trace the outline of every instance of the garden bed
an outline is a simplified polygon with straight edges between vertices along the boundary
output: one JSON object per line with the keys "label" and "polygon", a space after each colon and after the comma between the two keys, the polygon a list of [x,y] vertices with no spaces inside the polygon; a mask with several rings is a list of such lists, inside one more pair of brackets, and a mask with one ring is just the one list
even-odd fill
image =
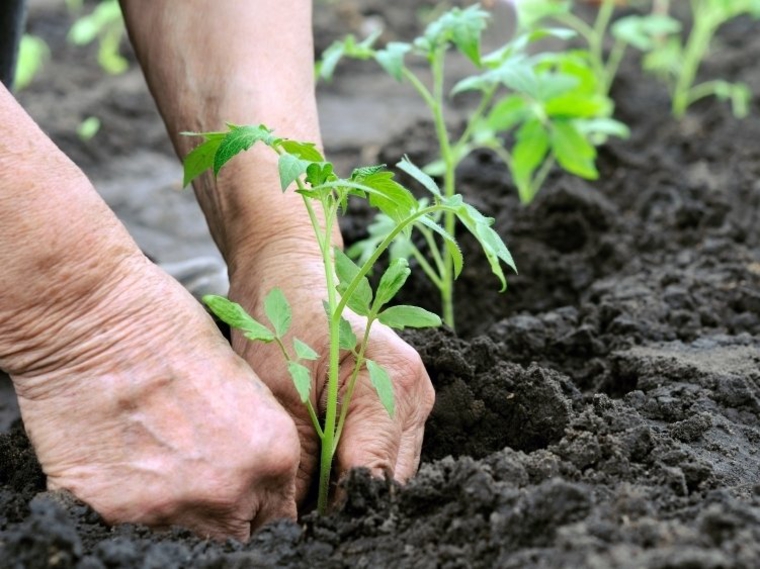
{"label": "garden bed", "polygon": [[[442,329],[406,335],[419,350],[437,389],[437,404],[428,423],[420,473],[405,488],[369,479],[359,471],[346,481],[347,501],[342,510],[323,518],[309,513],[296,522],[279,521],[261,530],[248,544],[203,542],[182,529],[160,534],[132,524],[108,528],[91,509],[64,496],[44,492],[45,481],[19,422],[0,436],[0,567],[14,567],[549,567],[754,568],[760,558],[760,119],[760,24],[741,18],[722,30],[719,47],[706,63],[705,72],[748,83],[754,95],[750,118],[737,121],[726,105],[711,99],[697,104],[680,123],[670,117],[666,91],[627,60],[613,89],[618,117],[633,129],[630,140],[612,141],[599,152],[600,180],[591,183],[555,171],[530,207],[520,206],[506,170],[485,152],[469,157],[461,167],[459,190],[495,220],[521,271],[503,295],[483,258],[471,253],[458,284],[458,334]],[[31,23],[54,44],[59,71],[19,96],[56,142],[97,180],[111,175],[113,162],[129,160],[139,148],[157,164],[170,163],[171,150],[137,70],[90,84],[99,73],[90,53],[64,45],[61,7],[35,9]],[[418,164],[435,158],[431,126],[411,110],[397,133],[351,146],[343,132],[326,132],[327,151],[348,168],[368,159],[393,164],[405,153]],[[333,3],[316,17],[319,48],[344,31],[386,18],[390,24],[413,21],[413,9],[369,1]],[[323,90],[322,101],[354,96],[352,85],[374,82],[374,100],[403,96],[404,88],[382,79],[373,66],[352,64]],[[95,144],[80,141],[73,132],[83,115],[97,113],[104,125]],[[435,296],[422,279],[407,284],[406,299],[423,305]],[[0,394],[0,426],[14,413],[7,379]],[[343,226],[348,240],[360,238],[366,223],[359,212]],[[359,115],[331,117],[337,121],[359,120]]]}

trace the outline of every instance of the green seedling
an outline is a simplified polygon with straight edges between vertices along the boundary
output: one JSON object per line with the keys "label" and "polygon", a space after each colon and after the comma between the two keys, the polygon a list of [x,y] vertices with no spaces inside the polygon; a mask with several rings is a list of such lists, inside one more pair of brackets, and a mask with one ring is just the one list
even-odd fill
{"label": "green seedling", "polygon": [[21,39],[19,47],[18,60],[15,72],[14,83],[14,87],[19,90],[26,88],[41,71],[45,63],[50,57],[50,50],[47,44],[42,38],[32,35],[24,34]]}
{"label": "green seedling", "polygon": [[[397,166],[419,181],[431,194],[429,203],[421,205],[408,190],[393,179],[393,174],[380,166],[355,169],[348,178],[340,178],[313,144],[278,138],[265,126],[229,126],[227,131],[197,134],[205,139],[185,158],[185,185],[209,168],[216,174],[233,157],[257,143],[265,145],[277,153],[281,186],[283,192],[293,187],[303,198],[322,256],[327,294],[324,304],[329,332],[328,373],[324,416],[318,415],[311,387],[315,380],[308,362],[321,356],[303,341],[288,335],[292,316],[290,306],[279,288],[272,290],[263,302],[268,324],[254,320],[240,305],[218,296],[207,296],[203,300],[221,320],[238,329],[251,340],[277,344],[282,352],[297,393],[307,409],[321,443],[318,510],[326,512],[332,462],[344,427],[356,381],[362,369],[366,369],[380,400],[390,415],[394,414],[394,394],[389,374],[379,365],[365,356],[371,327],[376,321],[394,328],[438,326],[441,322],[437,315],[415,306],[389,305],[412,271],[404,258],[392,260],[373,291],[367,276],[398,235],[409,236],[414,227],[423,227],[437,235],[447,245],[442,249],[458,275],[464,261],[454,237],[437,222],[441,214],[450,211],[478,240],[503,288],[507,286],[501,263],[515,268],[509,251],[492,227],[493,220],[483,216],[458,195],[444,195],[432,179],[406,159]],[[365,199],[391,220],[393,227],[363,263],[357,264],[339,249],[331,247],[331,237],[339,212],[345,209],[349,197]],[[341,400],[339,396],[339,375],[341,352],[353,354],[354,366]],[[367,319],[359,339],[345,316],[347,310]],[[324,223],[319,223],[318,210],[323,214]]]}
{"label": "green seedling", "polygon": [[[597,79],[596,85],[600,95],[608,95],[628,46],[631,45],[643,51],[648,51],[653,48],[656,38],[680,31],[680,23],[658,9],[653,10],[651,14],[626,16],[613,22],[616,0],[602,0],[595,18],[589,22],[575,14],[573,0],[526,0],[515,4],[519,29],[528,31],[540,26],[546,26],[550,22],[564,26],[573,31],[585,44],[584,48],[572,50],[575,54],[587,60]],[[609,50],[605,50],[605,41],[611,34],[613,42]]]}
{"label": "green seedling", "polygon": [[[730,101],[734,115],[739,119],[748,115],[751,93],[747,86],[741,83],[732,83],[722,80],[711,80],[694,84],[702,61],[708,52],[714,36],[720,26],[741,15],[748,14],[756,18],[760,17],[760,0],[690,0],[692,26],[687,36],[683,38],[679,22],[664,14],[659,17],[671,21],[670,29],[658,34],[641,35],[639,44],[631,43],[646,52],[643,61],[644,69],[655,74],[665,82],[670,92],[673,116],[682,119],[690,105],[701,99],[711,96]],[[625,32],[618,28],[617,33]]]}
{"label": "green seedling", "polygon": [[[484,148],[493,151],[508,167],[523,203],[531,202],[555,163],[570,173],[591,179],[597,178],[595,145],[609,135],[627,136],[625,126],[611,119],[612,102],[598,92],[595,75],[585,59],[572,53],[528,54],[528,46],[547,36],[568,37],[568,31],[535,27],[523,31],[488,56],[482,54],[482,34],[490,15],[476,4],[465,9],[453,8],[429,24],[422,35],[411,43],[391,42],[381,49],[375,47],[376,35],[359,42],[352,35],[326,49],[317,68],[320,77],[330,79],[341,58],[373,59],[392,77],[413,87],[431,111],[441,158],[424,169],[426,173],[443,177],[443,197],[450,198],[455,194],[456,167],[473,151]],[[454,327],[453,272],[452,258],[445,255],[429,229],[421,227],[428,258],[402,235],[391,253],[413,256],[440,292],[443,319],[449,326]],[[446,60],[455,49],[473,64],[474,74],[455,85],[450,96],[470,91],[480,99],[470,114],[463,131],[457,137],[449,130],[446,119],[447,95],[444,86]],[[369,239],[352,248],[349,253],[364,260],[394,225],[381,217],[371,226]],[[444,211],[442,224],[448,235],[455,236],[456,215]],[[432,80],[427,84],[418,68],[407,62],[413,58],[424,61]]]}
{"label": "green seedling", "polygon": [[[90,14],[83,16],[76,20],[69,31],[68,37],[69,41],[76,45],[86,45],[98,40],[98,62],[107,73],[115,75],[125,72],[129,66],[128,61],[121,55],[119,50],[121,41],[125,34],[125,28],[118,0],[102,0]],[[77,9],[77,3],[72,3],[69,7],[73,10]]]}

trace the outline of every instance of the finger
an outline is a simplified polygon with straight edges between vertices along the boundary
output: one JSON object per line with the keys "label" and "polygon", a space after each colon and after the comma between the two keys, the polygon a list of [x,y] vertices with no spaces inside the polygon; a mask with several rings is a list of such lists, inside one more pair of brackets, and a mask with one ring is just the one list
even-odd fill
{"label": "finger", "polygon": [[373,476],[381,477],[387,475],[394,475],[399,452],[402,430],[402,426],[397,418],[391,418],[380,402],[365,373],[359,375],[336,455],[336,464],[339,477],[343,477],[351,468],[362,467],[370,469]]}
{"label": "finger", "polygon": [[401,417],[406,418],[401,438],[397,462],[395,468],[395,479],[405,484],[417,471],[420,463],[421,453],[424,436],[425,423],[432,409],[435,398],[433,387],[428,375],[423,369],[420,377],[415,386],[415,394],[407,401],[403,401],[399,403]]}

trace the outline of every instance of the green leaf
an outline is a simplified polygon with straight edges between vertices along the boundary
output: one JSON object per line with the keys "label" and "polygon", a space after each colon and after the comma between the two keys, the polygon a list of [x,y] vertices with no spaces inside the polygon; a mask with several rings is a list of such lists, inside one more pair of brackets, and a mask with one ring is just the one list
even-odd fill
{"label": "green leaf", "polygon": [[392,299],[404,284],[411,273],[407,260],[403,258],[393,260],[382,276],[378,285],[376,292],[375,307],[381,307]]}
{"label": "green leaf", "polygon": [[248,314],[242,306],[223,297],[215,295],[205,295],[202,300],[218,318],[232,327],[240,329],[249,340],[257,340],[268,343],[275,339],[275,334],[265,326],[254,319]]}
{"label": "green leaf", "polygon": [[623,123],[614,119],[608,118],[593,118],[574,121],[575,126],[582,135],[588,138],[600,135],[605,137],[610,136],[615,136],[622,139],[627,139],[630,135],[630,129]]}
{"label": "green leaf", "polygon": [[316,68],[316,73],[317,77],[327,81],[331,80],[334,74],[335,68],[344,55],[345,51],[345,44],[348,38],[347,38],[342,41],[335,41],[324,51],[321,58],[318,62]]}
{"label": "green leaf", "polygon": [[313,187],[319,186],[331,180],[336,178],[333,172],[333,165],[328,162],[323,163],[312,163],[307,166],[306,171],[306,182]]}
{"label": "green leaf", "polygon": [[[338,291],[342,296],[351,282],[358,276],[360,269],[341,249],[335,248],[334,253],[336,273],[339,281]],[[366,316],[369,312],[370,307],[373,295],[369,280],[365,277],[362,278],[347,302],[347,306],[359,315]]]}
{"label": "green leaf", "polygon": [[307,161],[300,159],[293,155],[285,153],[279,156],[278,161],[278,167],[281,186],[283,192],[299,177],[306,172],[307,168],[311,163]]}
{"label": "green leaf", "polygon": [[375,59],[389,75],[398,81],[402,81],[403,77],[404,59],[405,55],[411,50],[411,45],[407,43],[397,42],[389,42],[386,46],[386,48],[375,53]]}
{"label": "green leaf", "polygon": [[392,328],[402,330],[408,327],[415,328],[436,327],[441,325],[441,320],[439,316],[422,308],[408,305],[391,306],[378,315],[378,320],[382,323]]}
{"label": "green leaf", "polygon": [[525,119],[528,113],[528,106],[525,98],[519,95],[510,95],[500,100],[492,107],[485,120],[488,127],[497,132],[508,131]]}
{"label": "green leaf", "polygon": [[319,354],[306,343],[296,338],[294,338],[293,342],[295,351],[298,359],[305,360],[316,360],[319,358]]}
{"label": "green leaf", "polygon": [[291,361],[292,362],[288,362],[288,370],[298,393],[302,403],[306,403],[309,399],[312,383],[311,377],[309,369],[299,363]]}
{"label": "green leaf", "polygon": [[265,312],[273,326],[277,337],[282,338],[287,332],[290,327],[292,319],[292,314],[290,306],[286,299],[284,294],[280,288],[273,288],[266,297],[264,302]]}
{"label": "green leaf", "polygon": [[457,278],[461,273],[463,266],[463,256],[460,248],[453,236],[452,236],[434,220],[426,216],[418,218],[419,223],[431,229],[442,237],[446,247],[446,251],[452,260],[454,271],[454,278]]}
{"label": "green leaf", "polygon": [[372,360],[366,360],[366,363],[371,382],[377,393],[381,403],[390,417],[394,417],[395,407],[395,401],[392,383],[389,375],[384,368]]}
{"label": "green leaf", "polygon": [[549,136],[539,119],[532,119],[524,124],[518,131],[516,135],[516,142],[512,150],[512,158],[511,169],[514,181],[522,193],[525,189],[530,188],[534,171],[542,164],[549,150],[550,144]]}
{"label": "green leaf", "polygon": [[410,161],[408,157],[404,157],[401,161],[397,163],[396,167],[408,174],[419,182],[429,191],[440,199],[442,196],[441,192],[434,180],[428,175]]}
{"label": "green leaf", "polygon": [[475,5],[461,11],[458,18],[455,21],[452,32],[452,40],[460,52],[467,57],[477,66],[481,65],[480,51],[481,33],[486,26],[486,22],[489,17],[488,13],[480,9],[479,6]]}
{"label": "green leaf", "polygon": [[462,202],[456,212],[458,218],[463,224],[478,241],[483,249],[492,271],[502,283],[502,291],[506,289],[507,283],[500,264],[502,262],[517,272],[512,256],[500,236],[492,227],[494,220],[483,215],[471,205]]}
{"label": "green leaf", "polygon": [[358,340],[351,326],[350,322],[341,316],[340,320],[339,329],[340,336],[339,339],[339,345],[341,349],[353,351],[355,348]]}
{"label": "green leaf", "polygon": [[531,29],[539,22],[548,18],[552,18],[569,13],[572,5],[571,0],[553,1],[534,1],[519,1],[514,3],[514,7],[517,13],[517,17],[519,29],[526,30]]}
{"label": "green leaf", "polygon": [[612,26],[610,31],[615,38],[631,45],[641,51],[649,51],[656,48],[658,39],[668,35],[680,33],[681,29],[681,22],[669,16],[658,14],[651,14],[646,16],[631,15],[617,20]]}
{"label": "green leaf", "polygon": [[385,214],[398,222],[408,217],[419,205],[412,193],[393,179],[393,173],[388,171],[378,171],[358,180],[362,185],[369,189],[369,202],[371,206],[377,208]]}
{"label": "green leaf", "polygon": [[230,126],[231,130],[226,136],[218,148],[214,157],[214,174],[217,175],[222,167],[232,158],[241,152],[245,151],[258,141],[262,141],[268,144],[273,140],[270,130],[263,125],[255,126],[248,125],[246,126]]}
{"label": "green leaf", "polygon": [[[225,137],[227,133],[206,133],[201,135],[207,139],[192,150],[184,159],[184,164],[183,187],[185,187],[206,170],[212,167],[214,163],[214,157],[218,149]],[[184,134],[189,135],[192,133],[185,133]]]}
{"label": "green leaf", "polygon": [[281,139],[278,141],[281,148],[286,152],[308,162],[323,162],[324,158],[317,148],[315,144],[310,142],[303,142],[287,139]]}
{"label": "green leaf", "polygon": [[596,150],[575,127],[571,121],[557,121],[552,123],[551,136],[551,149],[560,165],[569,172],[587,179],[597,179],[599,174],[594,164],[594,160],[596,156]]}
{"label": "green leaf", "polygon": [[553,98],[546,102],[544,109],[547,114],[551,117],[578,118],[586,118],[609,115],[612,110],[612,102],[606,97],[595,95],[591,95],[582,92],[572,91]]}

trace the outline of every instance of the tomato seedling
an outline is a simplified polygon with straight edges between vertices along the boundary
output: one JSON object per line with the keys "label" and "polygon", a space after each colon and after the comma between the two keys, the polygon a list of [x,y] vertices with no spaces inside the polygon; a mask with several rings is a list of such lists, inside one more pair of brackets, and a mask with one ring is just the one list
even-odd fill
{"label": "tomato seedling", "polygon": [[[611,119],[612,103],[607,96],[598,92],[595,76],[586,59],[573,53],[548,53],[530,55],[528,45],[548,36],[568,37],[567,30],[533,27],[521,31],[493,53],[482,55],[482,33],[490,16],[477,4],[464,9],[454,8],[429,24],[422,35],[410,43],[392,42],[381,49],[374,47],[377,35],[360,42],[350,36],[326,49],[318,68],[319,77],[329,80],[341,58],[373,59],[396,80],[410,84],[431,110],[441,158],[424,169],[426,173],[443,177],[443,196],[450,198],[455,194],[455,171],[463,159],[477,149],[490,149],[508,166],[522,202],[531,202],[555,163],[571,173],[590,179],[597,178],[595,145],[609,135],[627,136],[625,125]],[[454,328],[453,267],[450,257],[443,256],[441,246],[433,241],[434,234],[422,228],[430,261],[409,241],[400,244],[393,250],[414,256],[430,279],[440,291],[443,320]],[[453,137],[446,122],[445,63],[454,48],[475,66],[475,74],[455,84],[451,96],[467,91],[479,94],[479,102],[469,116],[462,134]],[[365,243],[370,252],[393,225],[381,217],[371,228],[369,240]],[[426,62],[432,77],[432,83],[427,86],[415,68],[407,64],[407,57],[415,57]],[[448,235],[455,236],[456,216],[450,212],[443,212],[443,225]],[[360,244],[349,252],[367,258]]]}
{"label": "tomato seedling", "polygon": [[[308,363],[322,356],[300,339],[288,337],[292,316],[289,304],[279,289],[271,290],[264,302],[264,311],[269,322],[265,324],[254,319],[238,304],[219,296],[207,296],[203,300],[221,320],[238,329],[250,340],[278,344],[297,392],[307,409],[321,444],[318,508],[320,512],[326,512],[332,463],[350,407],[351,399],[360,371],[365,368],[381,402],[389,414],[394,414],[394,396],[390,376],[379,364],[365,357],[371,327],[376,321],[394,328],[438,326],[441,322],[438,316],[419,307],[406,305],[389,305],[412,271],[404,257],[393,260],[381,277],[374,292],[367,277],[381,256],[399,235],[409,236],[414,227],[423,227],[439,236],[446,245],[441,251],[450,261],[456,277],[462,269],[463,259],[454,237],[437,222],[444,211],[453,214],[480,242],[495,274],[505,288],[507,283],[500,263],[515,268],[509,250],[492,227],[493,220],[485,217],[458,195],[444,195],[432,179],[407,160],[402,160],[398,167],[417,179],[431,194],[430,202],[422,204],[382,166],[358,168],[347,178],[340,178],[313,144],[276,137],[266,126],[229,126],[226,132],[194,133],[205,140],[184,158],[185,186],[210,167],[217,174],[230,159],[257,143],[263,144],[277,153],[281,188],[284,192],[293,187],[303,198],[322,256],[327,294],[324,304],[329,332],[328,372],[324,416],[315,406],[311,387],[315,381]],[[354,263],[345,253],[330,244],[339,211],[345,209],[349,197],[365,199],[393,222],[387,235],[361,264]],[[352,353],[354,365],[341,400],[339,389],[340,351]],[[347,309],[367,319],[359,339],[344,314]],[[320,224],[316,208],[321,208],[326,222]]]}

